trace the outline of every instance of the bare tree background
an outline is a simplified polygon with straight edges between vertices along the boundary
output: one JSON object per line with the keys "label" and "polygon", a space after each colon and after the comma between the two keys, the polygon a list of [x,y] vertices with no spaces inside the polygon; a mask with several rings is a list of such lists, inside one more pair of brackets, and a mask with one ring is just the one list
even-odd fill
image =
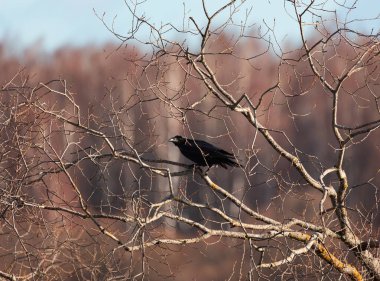
{"label": "bare tree background", "polygon": [[[1,79],[0,118],[0,174],[1,254],[0,277],[9,280],[348,280],[380,280],[379,235],[379,92],[379,19],[349,19],[358,1],[284,1],[283,7],[298,24],[300,46],[281,45],[271,25],[249,25],[252,7],[244,1],[230,1],[213,12],[203,2],[204,22],[184,14],[184,26],[178,27],[170,24],[154,25],[139,12],[139,4],[126,1],[126,7],[134,17],[129,30],[118,31],[101,16],[106,28],[121,40],[119,46],[105,46],[105,52],[92,49],[58,50],[46,64],[37,64],[32,51],[26,53],[21,68],[19,59],[6,56],[0,48]],[[233,152],[244,167],[231,169],[213,168],[206,175],[202,169],[192,167],[167,140],[177,134],[207,140]],[[370,34],[354,29],[355,20],[374,25]],[[194,37],[196,44],[187,44],[186,36]],[[345,16],[335,13],[338,6]]]}

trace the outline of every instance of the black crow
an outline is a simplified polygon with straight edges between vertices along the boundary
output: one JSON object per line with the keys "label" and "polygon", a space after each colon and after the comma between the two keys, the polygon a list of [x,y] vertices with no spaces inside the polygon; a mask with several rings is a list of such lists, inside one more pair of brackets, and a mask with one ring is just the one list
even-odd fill
{"label": "black crow", "polygon": [[238,167],[242,166],[234,161],[234,155],[207,142],[206,141],[189,139],[188,139],[178,135],[168,140],[176,145],[184,156],[192,161],[199,166],[208,166],[219,165],[226,169],[227,169],[227,166],[233,166]]}

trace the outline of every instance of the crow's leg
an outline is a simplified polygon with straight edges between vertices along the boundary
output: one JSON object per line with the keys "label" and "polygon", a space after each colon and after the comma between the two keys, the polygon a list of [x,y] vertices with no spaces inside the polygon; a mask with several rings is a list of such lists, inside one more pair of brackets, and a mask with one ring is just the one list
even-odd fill
{"label": "crow's leg", "polygon": [[207,168],[205,172],[204,170],[204,175],[207,175],[209,171],[211,168],[211,166],[207,166]]}

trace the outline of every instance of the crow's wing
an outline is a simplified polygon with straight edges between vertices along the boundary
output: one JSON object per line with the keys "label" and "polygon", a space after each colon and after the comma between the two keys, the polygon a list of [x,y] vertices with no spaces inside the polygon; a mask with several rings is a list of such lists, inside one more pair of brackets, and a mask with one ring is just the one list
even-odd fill
{"label": "crow's wing", "polygon": [[186,142],[178,145],[178,146],[181,151],[183,155],[192,161],[201,166],[210,165],[210,166],[215,165],[219,165],[226,169],[228,165],[229,166],[235,166],[237,167],[241,165],[234,161],[234,155],[209,143],[205,141],[201,140],[186,139]]}
{"label": "crow's wing", "polygon": [[192,146],[194,146],[198,147],[205,153],[210,154],[208,153],[213,153],[222,156],[232,156],[234,155],[230,153],[211,144],[205,141],[201,140],[190,140],[192,139],[188,140]]}

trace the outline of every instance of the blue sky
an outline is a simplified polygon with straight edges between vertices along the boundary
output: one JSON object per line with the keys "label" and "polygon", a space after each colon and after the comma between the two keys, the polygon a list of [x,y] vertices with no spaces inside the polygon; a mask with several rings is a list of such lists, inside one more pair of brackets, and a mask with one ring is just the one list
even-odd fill
{"label": "blue sky", "polygon": [[[66,0],[62,1],[46,0],[0,0],[0,40],[4,40],[16,51],[24,49],[31,45],[38,43],[44,50],[51,51],[64,46],[102,45],[107,42],[116,41],[115,37],[108,31],[96,16],[94,10],[100,15],[105,14],[105,19],[110,25],[116,15],[115,22],[118,31],[122,33],[130,28],[131,18],[123,0]],[[178,26],[182,24],[184,8],[188,16],[192,16],[197,19],[204,20],[201,11],[201,0],[152,0],[145,3],[138,11],[157,24],[169,21]],[[250,17],[253,21],[260,23],[264,20],[271,25],[276,18],[275,31],[280,40],[286,37],[296,41],[295,23],[286,11],[281,1],[251,0],[253,4],[253,11]],[[358,0],[357,9],[348,15],[351,17],[368,18],[379,16],[380,12],[380,4],[374,5],[379,0]],[[373,28],[379,32],[380,20],[374,21],[356,22],[355,26],[367,31]],[[227,1],[217,0],[207,0],[210,10],[215,10],[220,4]]]}

